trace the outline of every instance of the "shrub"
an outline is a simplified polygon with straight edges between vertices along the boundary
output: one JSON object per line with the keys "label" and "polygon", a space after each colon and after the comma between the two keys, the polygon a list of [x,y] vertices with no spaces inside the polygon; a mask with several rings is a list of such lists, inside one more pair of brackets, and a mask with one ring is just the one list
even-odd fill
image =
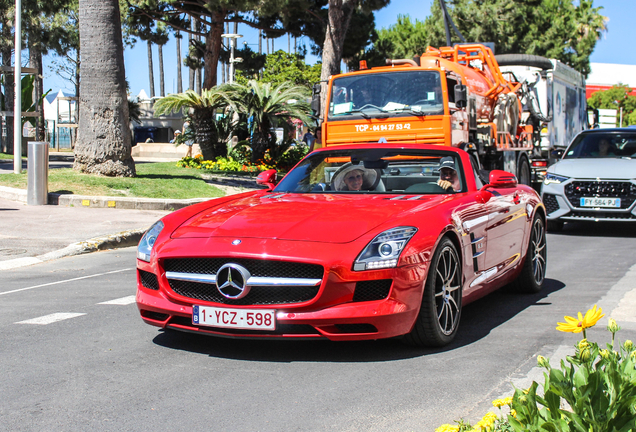
{"label": "shrub", "polygon": [[559,367],[552,367],[548,359],[538,356],[538,365],[546,370],[541,392],[537,392],[539,384],[535,382],[527,389],[516,389],[511,400],[511,413],[505,418],[499,417],[488,426],[480,421],[474,428],[460,420],[457,426],[443,425],[435,431],[486,431],[490,432],[511,431],[519,432],[532,431],[576,432],[603,431],[636,431],[636,348],[629,339],[622,345],[615,340],[615,335],[620,329],[615,320],[610,318],[607,329],[611,334],[611,341],[604,350],[597,343],[587,341],[586,329],[594,326],[604,316],[601,309],[595,306],[583,315],[579,313],[577,318],[566,316],[565,323],[558,323],[557,330],[567,332],[582,333],[583,339],[574,345],[575,353],[560,362]]}

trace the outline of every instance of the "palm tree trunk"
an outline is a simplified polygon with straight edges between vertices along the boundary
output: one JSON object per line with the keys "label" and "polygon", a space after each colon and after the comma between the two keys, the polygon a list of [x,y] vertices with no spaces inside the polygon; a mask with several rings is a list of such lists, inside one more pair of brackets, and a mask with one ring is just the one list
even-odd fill
{"label": "palm tree trunk", "polygon": [[183,93],[182,81],[182,77],[181,54],[181,36],[179,31],[176,31],[175,36],[176,43],[177,59],[177,93]]}
{"label": "palm tree trunk", "polygon": [[165,78],[164,71],[163,54],[162,45],[159,44],[158,47],[159,66],[160,80],[160,96],[163,97],[165,96]]}
{"label": "palm tree trunk", "polygon": [[147,42],[148,60],[149,82],[150,99],[154,98],[155,94],[154,89],[154,79],[153,64],[152,47],[152,43],[149,39]]}
{"label": "palm tree trunk", "polygon": [[75,156],[74,169],[83,172],[109,176],[132,176],[136,175],[134,162],[131,156],[131,135],[129,131],[129,117],[126,88],[122,37],[119,5],[118,0],[79,0],[80,45],[82,64],[81,96],[78,140],[75,147]]}
{"label": "palm tree trunk", "polygon": [[[190,90],[194,91],[195,89],[194,84],[195,86],[195,69],[193,68],[189,68],[189,90]],[[194,39],[193,35],[189,32],[188,38],[189,38],[188,51],[188,53],[191,45],[190,41]],[[193,32],[195,29],[195,22],[194,18],[191,18],[191,25],[190,27]]]}

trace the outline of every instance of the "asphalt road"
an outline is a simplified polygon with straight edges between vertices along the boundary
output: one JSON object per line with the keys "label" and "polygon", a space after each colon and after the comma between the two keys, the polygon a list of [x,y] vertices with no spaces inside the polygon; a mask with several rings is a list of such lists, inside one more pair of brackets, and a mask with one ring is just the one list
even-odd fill
{"label": "asphalt road", "polygon": [[[166,331],[142,323],[135,305],[135,250],[131,248],[66,258],[0,273],[0,330],[3,336],[0,345],[0,429],[10,431],[58,431],[81,430],[118,431],[330,431],[433,431],[435,427],[462,417],[475,421],[492,408],[491,400],[511,393],[511,381],[519,385],[538,374],[536,354],[554,358],[569,352],[579,336],[555,331],[556,322],[598,303],[609,316],[613,311],[624,317],[620,339],[636,339],[636,305],[619,301],[636,288],[636,227],[621,225],[605,228],[595,225],[573,225],[560,234],[549,234],[548,278],[542,293],[531,296],[499,291],[465,308],[459,334],[452,346],[437,350],[410,348],[395,340],[356,343],[253,341],[223,339]],[[604,318],[587,336],[604,344],[608,341]]]}

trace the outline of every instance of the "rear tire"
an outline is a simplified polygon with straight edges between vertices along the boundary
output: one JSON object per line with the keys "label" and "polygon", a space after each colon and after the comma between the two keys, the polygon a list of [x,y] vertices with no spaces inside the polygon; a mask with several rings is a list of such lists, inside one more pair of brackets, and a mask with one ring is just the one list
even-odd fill
{"label": "rear tire", "polygon": [[515,291],[525,293],[537,293],[541,291],[546,271],[547,253],[546,232],[544,222],[540,215],[535,215],[532,223],[530,238],[524,261],[522,270],[518,277],[512,284]]}
{"label": "rear tire", "polygon": [[517,173],[518,183],[530,186],[531,184],[531,173],[529,161],[525,155],[521,155],[519,158],[518,163]]}
{"label": "rear tire", "polygon": [[462,304],[462,286],[461,261],[454,245],[451,240],[445,237],[440,243],[433,256],[425,283],[422,301],[418,316],[411,332],[404,336],[404,341],[410,345],[436,347],[447,345],[453,340],[456,335],[460,320]]}

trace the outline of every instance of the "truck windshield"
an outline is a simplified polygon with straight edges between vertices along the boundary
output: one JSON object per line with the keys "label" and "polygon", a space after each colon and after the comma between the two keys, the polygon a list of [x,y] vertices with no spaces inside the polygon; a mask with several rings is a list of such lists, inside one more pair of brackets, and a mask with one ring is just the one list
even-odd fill
{"label": "truck windshield", "polygon": [[333,80],[328,120],[345,120],[357,118],[386,117],[410,115],[443,115],[444,107],[441,86],[440,73],[436,71],[407,71],[369,73],[344,77]]}

